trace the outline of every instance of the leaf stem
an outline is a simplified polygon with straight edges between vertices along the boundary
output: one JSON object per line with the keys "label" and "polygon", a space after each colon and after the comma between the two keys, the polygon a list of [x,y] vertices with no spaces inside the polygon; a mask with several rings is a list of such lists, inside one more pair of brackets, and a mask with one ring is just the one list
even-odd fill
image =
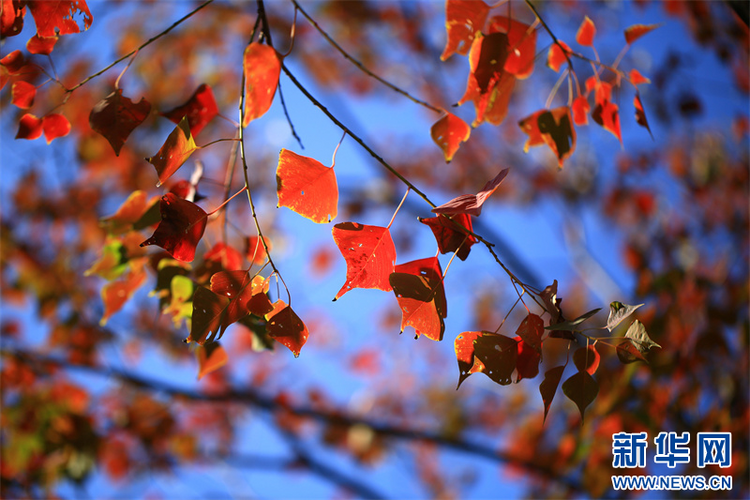
{"label": "leaf stem", "polygon": [[207,214],[207,218],[211,216],[217,212],[226,205],[230,201],[243,192],[249,189],[246,186],[226,200],[220,205],[212,211]]}
{"label": "leaf stem", "polygon": [[198,146],[199,149],[202,149],[217,143],[224,142],[237,142],[241,139],[237,138],[221,138],[223,139],[218,139],[210,142],[201,146]]}
{"label": "leaf stem", "polygon": [[334,151],[332,157],[332,163],[331,168],[334,168],[335,164],[336,156],[338,150],[343,141],[346,136],[346,131],[344,131],[341,138]]}
{"label": "leaf stem", "polygon": [[397,214],[404,203],[409,193],[411,188],[409,187],[408,187],[401,201],[397,207],[387,227],[387,229],[389,229],[393,223]]}
{"label": "leaf stem", "polygon": [[127,71],[134,61],[134,60],[138,53],[139,49],[136,49],[132,57],[126,66],[121,72],[118,76],[116,80],[115,79],[114,87],[116,90],[119,89],[119,83],[121,79],[125,73]]}

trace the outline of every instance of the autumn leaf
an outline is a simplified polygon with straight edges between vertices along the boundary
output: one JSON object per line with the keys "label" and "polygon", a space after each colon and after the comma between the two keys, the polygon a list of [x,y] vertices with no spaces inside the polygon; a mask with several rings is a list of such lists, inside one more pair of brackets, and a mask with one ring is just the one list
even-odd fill
{"label": "autumn leaf", "polygon": [[13,83],[11,91],[12,98],[10,103],[22,109],[29,109],[33,104],[36,93],[36,87],[32,84],[22,80],[20,80]]}
{"label": "autumn leaf", "polygon": [[[628,353],[638,359],[645,360],[645,354],[653,347],[657,347],[661,348],[661,346],[652,340],[649,336],[643,324],[639,321],[635,319],[628,329],[624,337],[634,347],[637,354],[633,352],[633,349],[623,346],[623,342],[619,345],[617,350],[618,356],[622,360],[621,350],[624,356]],[[632,361],[622,361],[627,363]]]}
{"label": "autumn leaf", "polygon": [[133,103],[128,97],[123,96],[121,88],[114,91],[95,105],[89,116],[89,124],[93,130],[106,138],[118,157],[124,144],[132,131],[146,119],[151,109],[151,104],[143,98],[137,103]]}
{"label": "autumn leaf", "polygon": [[131,265],[130,270],[122,279],[108,283],[101,289],[101,295],[104,305],[104,312],[99,325],[104,326],[112,315],[119,311],[135,292],[139,288],[145,283],[147,276],[141,264]]}
{"label": "autumn leaf", "polygon": [[127,253],[120,239],[111,237],[108,237],[102,250],[101,256],[89,269],[84,272],[84,276],[97,275],[109,281],[116,279],[124,273],[128,267],[128,260],[126,254]]}
{"label": "autumn leaf", "polygon": [[394,273],[389,276],[389,282],[395,294],[402,313],[401,332],[408,326],[414,327],[417,339],[422,333],[428,338],[435,341],[442,340],[445,327],[443,319],[447,316],[447,305],[443,283],[443,275],[437,256],[396,265]]}
{"label": "autumn leaf", "polygon": [[224,270],[231,271],[235,271],[242,268],[243,260],[242,254],[237,250],[231,246],[219,241],[210,250],[205,253],[203,257],[205,262],[215,263]]}
{"label": "autumn leaf", "polygon": [[515,333],[530,347],[541,353],[542,335],[544,332],[544,322],[541,317],[530,312],[521,322]]}
{"label": "autumn leaf", "polygon": [[537,350],[518,336],[513,339],[517,342],[518,353],[516,365],[516,382],[519,382],[524,379],[531,379],[536,377],[539,372],[539,365],[541,361],[541,350]]}
{"label": "autumn leaf", "polygon": [[503,16],[496,16],[491,19],[489,33],[507,33],[509,50],[504,66],[504,70],[518,79],[526,79],[532,74],[536,55],[536,44],[537,34],[535,29],[530,30],[530,26],[513,19]]}
{"label": "autumn leaf", "polygon": [[448,215],[455,215],[462,214],[480,216],[483,205],[487,199],[499,186],[507,175],[509,168],[500,171],[496,177],[486,183],[482,190],[475,195],[469,194],[460,196],[444,204],[432,209],[433,213]]}
{"label": "autumn leaf", "polygon": [[608,317],[606,327],[610,332],[626,318],[639,308],[645,304],[631,305],[624,304],[618,301],[614,301],[610,303],[610,308]]}
{"label": "autumn leaf", "polygon": [[553,325],[559,322],[562,316],[562,312],[560,306],[562,299],[557,297],[558,285],[557,280],[554,280],[552,284],[544,288],[539,294],[539,298],[542,300],[545,311],[550,315],[549,324]]}
{"label": "autumn leaf", "polygon": [[175,123],[179,124],[183,117],[187,117],[191,134],[194,136],[198,135],[202,130],[219,112],[212,89],[208,84],[201,84],[187,101],[183,104],[171,110],[160,113],[163,116]]}
{"label": "autumn leaf", "polygon": [[173,326],[178,329],[186,318],[189,322],[192,317],[192,300],[195,286],[193,281],[186,276],[178,274],[173,276],[170,284],[169,303],[166,307],[162,309],[162,314],[172,316]]}
{"label": "autumn leaf", "polygon": [[571,107],[574,123],[579,126],[586,125],[588,124],[588,114],[590,110],[589,102],[586,96],[580,95],[573,101],[573,103]]}
{"label": "autumn leaf", "polygon": [[583,422],[585,409],[592,403],[598,394],[599,386],[595,379],[586,371],[579,371],[566,380],[562,385],[563,392],[568,398],[576,404],[579,409]]}
{"label": "autumn leaf", "polygon": [[31,54],[48,55],[53,51],[55,45],[58,40],[58,36],[46,37],[41,37],[35,34],[32,38],[29,39],[26,45],[27,49]]}
{"label": "autumn leaf", "polygon": [[592,20],[587,16],[585,16],[584,20],[577,31],[576,38],[577,43],[584,46],[593,46],[593,40],[596,33],[596,29],[594,24]]}
{"label": "autumn leaf", "polygon": [[586,372],[590,375],[594,375],[598,368],[600,363],[600,356],[594,345],[590,345],[586,347],[578,348],[573,355],[573,360],[576,367],[580,372]]}
{"label": "autumn leaf", "polygon": [[141,190],[133,191],[114,214],[100,220],[100,225],[104,228],[111,234],[119,234],[133,229],[134,224],[140,220],[150,207],[154,204],[158,197],[156,196],[149,199],[147,193]]}
{"label": "autumn leaf", "polygon": [[650,129],[640,97],[639,93],[636,92],[634,99],[634,103],[635,111],[636,122],[640,125],[646,128],[653,139],[653,135]]}
{"label": "autumn leaf", "polygon": [[27,2],[27,5],[34,19],[39,37],[52,37],[57,34],[61,35],[78,33],[82,30],[74,17],[81,17],[84,31],[89,28],[93,19],[85,0],[53,0],[51,1],[39,1]]}
{"label": "autumn leaf", "polygon": [[651,80],[642,75],[636,68],[630,70],[629,75],[629,79],[631,83],[635,86],[642,84],[647,84],[651,83]]}
{"label": "autumn leaf", "polygon": [[273,243],[266,237],[251,236],[247,238],[246,253],[245,251],[246,257],[253,265],[263,265],[267,259],[267,254],[263,242],[267,246],[270,252]]}
{"label": "autumn leaf", "polygon": [[349,222],[344,222],[335,225],[332,231],[333,239],[347,262],[347,274],[345,283],[335,297],[334,301],[338,299],[353,288],[369,288],[382,290],[388,292],[392,290],[389,280],[390,275],[395,270],[396,250],[388,228]]}
{"label": "autumn leaf", "polygon": [[472,235],[462,232],[456,225],[464,227],[469,231],[473,231],[471,216],[466,214],[457,214],[450,217],[443,215],[430,218],[417,218],[420,222],[430,227],[434,235],[437,242],[439,251],[443,254],[457,251],[457,256],[463,261],[468,257],[471,248],[478,240]]}
{"label": "autumn leaf", "polygon": [[558,160],[559,169],[563,167],[564,161],[570,157],[575,150],[576,144],[576,135],[571,116],[571,108],[564,106],[550,110],[541,110],[525,118],[518,123],[521,128],[529,137],[524,146],[524,151],[528,152],[529,147],[545,144],[550,148]]}
{"label": "autumn leaf", "polygon": [[228,326],[251,313],[262,317],[274,309],[267,295],[269,287],[268,281],[261,276],[252,277],[247,271],[238,270],[236,271],[222,271],[214,274],[210,280],[210,289],[216,294],[229,299],[221,321],[221,335]]}
{"label": "autumn leaf", "polygon": [[619,142],[622,143],[619,114],[619,107],[611,101],[612,86],[610,83],[602,81],[597,78],[592,77],[587,80],[586,85],[587,89],[593,88],[595,92],[595,101],[596,105],[591,114],[594,121],[608,131],[618,138]]}
{"label": "autumn leaf", "polygon": [[553,43],[548,51],[547,64],[554,72],[559,72],[562,65],[568,61],[566,54],[572,54],[572,51],[568,45],[561,41],[556,42],[558,43]]}
{"label": "autumn leaf", "polygon": [[271,47],[254,41],[246,47],[243,59],[243,69],[245,80],[245,101],[243,127],[247,126],[251,121],[264,115],[271,106],[278,84],[281,68],[281,59],[277,52]]}
{"label": "autumn leaf", "polygon": [[660,27],[662,24],[655,24],[647,25],[641,24],[637,24],[629,27],[624,30],[624,34],[625,38],[627,44],[631,44],[646,34]]}
{"label": "autumn leaf", "polygon": [[208,374],[219,369],[228,363],[228,355],[222,346],[217,342],[212,342],[196,348],[195,352],[199,367],[197,378],[199,380]]}
{"label": "autumn leaf", "polygon": [[34,114],[26,113],[21,118],[19,122],[19,129],[14,139],[21,139],[34,140],[41,137],[43,131],[42,128],[42,119],[37,118]]}
{"label": "autumn leaf", "polygon": [[68,135],[71,129],[71,125],[67,118],[61,114],[52,113],[43,117],[42,122],[42,127],[47,144],[50,144],[54,139]]}
{"label": "autumn leaf", "polygon": [[581,330],[576,327],[597,313],[602,308],[597,308],[587,312],[573,320],[560,322],[558,323],[549,325],[544,329],[551,330],[565,330],[576,331]]}
{"label": "autumn leaf", "polygon": [[447,39],[445,47],[440,59],[445,62],[454,52],[463,55],[468,54],[472,43],[477,33],[482,31],[491,7],[482,1],[472,0],[446,0],[446,23]]}
{"label": "autumn leaf", "polygon": [[273,305],[273,310],[265,315],[267,322],[266,331],[269,336],[288,348],[293,354],[295,358],[299,356],[301,349],[307,341],[309,334],[307,327],[291,307],[281,300],[277,300]]}
{"label": "autumn leaf", "polygon": [[183,117],[177,127],[172,131],[163,145],[155,156],[145,159],[155,167],[159,180],[156,186],[161,186],[175,171],[181,167],[184,163],[198,147],[195,143],[189,128],[187,117]]}
{"label": "autumn leaf", "polygon": [[517,366],[518,350],[517,341],[506,336],[483,331],[483,334],[475,339],[474,344],[474,355],[481,361],[484,366],[481,372],[500,385],[509,385],[512,381],[512,375]]}
{"label": "autumn leaf", "polygon": [[333,167],[326,167],[314,159],[302,156],[283,148],[280,153],[276,174],[278,202],[278,207],[285,206],[297,213],[317,223],[328,223],[337,216],[338,196],[338,188],[335,173]]}
{"label": "autumn leaf", "polygon": [[200,345],[207,343],[213,342],[222,336],[222,323],[225,312],[230,301],[228,297],[216,293],[206,288],[200,286],[196,288],[193,298],[193,307],[191,323],[191,330],[189,335],[185,340],[186,343],[195,342]]}
{"label": "autumn leaf", "polygon": [[193,203],[178,197],[171,193],[167,193],[161,199],[159,207],[161,219],[153,235],[141,244],[141,246],[156,245],[161,247],[176,259],[185,262],[190,262],[194,258],[196,247],[203,235],[207,221],[207,213]]}
{"label": "autumn leaf", "polygon": [[430,132],[433,140],[441,149],[444,155],[445,161],[449,163],[459,148],[460,144],[467,141],[470,135],[471,129],[463,120],[450,113],[446,113],[443,117],[438,120],[431,128]]}
{"label": "autumn leaf", "polygon": [[549,370],[545,373],[545,377],[539,388],[544,404],[544,420],[546,423],[546,418],[548,414],[550,406],[558,387],[565,368],[565,366],[558,366]]}
{"label": "autumn leaf", "polygon": [[1,59],[0,60],[0,64],[5,67],[10,75],[18,75],[26,63],[23,53],[19,50],[15,50]]}
{"label": "autumn leaf", "polygon": [[475,356],[474,341],[479,337],[483,335],[483,332],[473,331],[463,332],[457,336],[454,342],[454,348],[459,368],[459,381],[458,379],[457,390],[464,380],[472,374],[483,370],[484,366],[480,360]]}
{"label": "autumn leaf", "polygon": [[0,37],[4,38],[20,34],[23,28],[24,18],[26,11],[25,1],[21,0],[2,0],[2,9],[0,9]]}

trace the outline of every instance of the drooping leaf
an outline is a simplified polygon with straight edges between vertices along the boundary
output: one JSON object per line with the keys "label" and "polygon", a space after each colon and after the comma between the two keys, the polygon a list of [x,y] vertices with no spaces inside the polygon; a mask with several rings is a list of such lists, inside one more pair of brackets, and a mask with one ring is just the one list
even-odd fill
{"label": "drooping leaf", "polygon": [[609,315],[607,320],[606,327],[610,332],[626,318],[639,308],[645,304],[631,305],[624,304],[618,301],[613,301],[610,305]]}
{"label": "drooping leaf", "polygon": [[26,45],[28,51],[32,54],[47,55],[51,54],[58,39],[58,36],[46,37],[41,37],[35,34],[32,38],[29,39]]}
{"label": "drooping leaf", "polygon": [[272,47],[254,41],[246,47],[243,60],[243,70],[245,77],[245,101],[243,127],[247,126],[251,121],[265,114],[271,106],[278,84],[281,68],[281,60],[279,55]]}
{"label": "drooping leaf", "polygon": [[57,34],[61,35],[78,33],[82,30],[75,18],[81,18],[83,25],[83,30],[87,30],[91,25],[93,17],[86,4],[85,0],[54,0],[52,1],[26,1],[27,5],[34,19],[39,37],[52,37]]}
{"label": "drooping leaf", "polygon": [[198,380],[210,373],[219,369],[228,363],[228,355],[222,346],[217,341],[200,346],[200,344],[195,351],[197,360],[199,365],[199,371],[197,376]]}
{"label": "drooping leaf", "polygon": [[586,347],[578,348],[573,355],[573,360],[578,371],[585,372],[593,376],[599,367],[600,361],[600,355],[593,344]]}
{"label": "drooping leaf", "polygon": [[109,281],[116,279],[124,273],[128,267],[128,260],[126,257],[126,252],[120,239],[111,237],[108,237],[102,250],[101,256],[89,269],[84,272],[84,276],[97,275]]}
{"label": "drooping leaf", "polygon": [[507,175],[509,168],[500,171],[496,177],[486,183],[482,190],[475,195],[469,194],[460,196],[444,204],[432,209],[433,213],[448,215],[455,215],[462,214],[478,216],[481,214],[483,204],[487,199],[499,186]]}
{"label": "drooping leaf", "polygon": [[550,68],[556,72],[559,72],[562,65],[567,62],[566,54],[572,54],[572,51],[568,45],[561,41],[558,41],[559,45],[557,43],[553,43],[548,51],[547,64]]}
{"label": "drooping leaf", "polygon": [[598,394],[599,386],[595,379],[587,371],[579,371],[566,380],[563,384],[562,388],[565,395],[578,406],[583,421],[585,409],[592,403]]}
{"label": "drooping leaf", "polygon": [[12,97],[11,102],[14,105],[22,109],[29,109],[33,104],[36,94],[36,87],[32,84],[22,80],[20,80],[13,83],[11,90]]}
{"label": "drooping leaf", "polygon": [[117,156],[132,131],[146,119],[151,109],[151,104],[143,98],[137,103],[133,103],[128,97],[123,96],[121,88],[114,91],[95,105],[89,116],[89,123],[92,129],[107,139]]}
{"label": "drooping leaf", "polygon": [[469,139],[471,128],[460,118],[450,113],[446,113],[443,117],[438,120],[431,128],[430,132],[433,140],[441,149],[444,155],[445,161],[449,164],[461,144]]}
{"label": "drooping leaf", "polygon": [[454,52],[463,55],[468,54],[476,34],[483,30],[490,8],[484,1],[468,0],[446,0],[446,23],[447,39],[445,47],[440,59],[445,62]]}
{"label": "drooping leaf", "polygon": [[221,296],[226,296],[229,300],[221,324],[221,334],[231,324],[251,313],[261,317],[273,310],[273,306],[267,295],[270,283],[261,276],[252,277],[247,271],[239,270],[237,271],[224,271],[216,273],[211,277],[210,283],[211,291]]}
{"label": "drooping leaf", "polygon": [[550,325],[558,323],[562,314],[560,306],[562,299],[557,297],[558,284],[556,279],[552,284],[546,287],[540,292],[539,297],[542,301],[545,309],[550,316]]}
{"label": "drooping leaf", "polygon": [[595,101],[596,105],[591,114],[594,121],[615,136],[622,143],[619,114],[619,107],[611,101],[612,86],[610,83],[602,81],[597,78],[592,77],[586,81],[587,90],[592,87],[595,91]]}
{"label": "drooping leaf", "polygon": [[[191,265],[168,257],[163,257],[158,260],[156,267],[156,284],[154,289],[149,293],[149,297],[155,296],[159,298],[159,302],[162,309],[172,302],[172,298],[174,279],[177,276],[182,276],[189,280],[188,275],[192,269]],[[192,285],[191,284],[189,300],[193,298]],[[192,302],[190,302],[191,306],[188,316],[192,315]]]}
{"label": "drooping leaf", "polygon": [[518,350],[518,341],[505,336],[488,332],[483,332],[483,334],[475,339],[474,344],[474,354],[482,363],[484,367],[481,372],[500,385],[509,385],[512,381],[512,375],[517,366]]}
{"label": "drooping leaf", "polygon": [[190,132],[194,136],[198,135],[202,130],[219,112],[212,88],[207,84],[201,84],[187,101],[183,104],[169,111],[162,112],[161,115],[167,118],[178,125],[183,117],[187,117]]}
{"label": "drooping leaf", "polygon": [[647,25],[641,24],[637,24],[629,27],[624,30],[624,34],[625,38],[627,44],[631,44],[641,37],[650,32],[660,27],[662,24],[655,24]]}
{"label": "drooping leaf", "polygon": [[2,9],[0,9],[0,35],[2,38],[19,35],[23,28],[24,18],[26,11],[25,2],[22,0],[2,0]]}
{"label": "drooping leaf", "polygon": [[571,108],[564,106],[550,110],[540,110],[519,122],[520,127],[529,137],[524,146],[524,152],[528,151],[529,147],[545,144],[550,148],[558,160],[559,167],[562,168],[565,160],[569,158],[575,150],[576,144],[576,133],[571,115]]}
{"label": "drooping leaf", "polygon": [[1,59],[0,60],[0,64],[5,67],[10,75],[15,75],[20,73],[26,63],[25,58],[23,54],[20,50],[15,50]]}
{"label": "drooping leaf", "polygon": [[592,20],[586,15],[577,32],[576,36],[576,40],[578,44],[585,46],[593,46],[593,40],[596,33],[596,29],[594,24]]}
{"label": "drooping leaf", "polygon": [[457,214],[450,217],[444,215],[440,215],[430,218],[418,218],[419,221],[430,227],[436,239],[439,251],[443,254],[458,250],[457,255],[462,261],[468,257],[471,247],[478,241],[475,237],[456,228],[456,224],[467,229],[469,231],[473,231],[471,216],[464,214]]}
{"label": "drooping leaf", "polygon": [[119,311],[135,292],[139,288],[145,283],[147,276],[142,265],[135,264],[120,280],[110,282],[103,287],[101,291],[101,295],[104,305],[104,312],[99,325],[104,326],[112,315]]}
{"label": "drooping leaf", "polygon": [[179,198],[170,192],[162,197],[159,208],[161,215],[161,220],[153,235],[141,244],[141,246],[156,245],[161,247],[176,259],[185,262],[190,262],[194,258],[196,247],[203,235],[207,221],[207,216],[205,211],[193,203]]}
{"label": "drooping leaf", "polygon": [[616,348],[618,359],[624,364],[629,364],[639,360],[644,362],[647,364],[649,363],[644,355],[633,342],[629,340],[626,340],[619,343]]}
{"label": "drooping leaf", "polygon": [[19,129],[14,139],[21,139],[34,140],[41,137],[43,131],[42,128],[42,119],[37,118],[34,114],[26,113],[21,118],[19,122]]}
{"label": "drooping leaf", "polygon": [[650,129],[642,103],[640,96],[637,91],[634,98],[634,102],[636,122],[640,125],[646,128],[653,139],[653,135]]}
{"label": "drooping leaf", "polygon": [[484,366],[481,361],[475,356],[474,340],[484,334],[478,331],[468,331],[462,333],[457,336],[454,342],[454,348],[459,368],[459,381],[458,379],[457,390],[464,380],[472,374],[483,370]]}
{"label": "drooping leaf", "polygon": [[516,366],[516,382],[519,382],[524,379],[531,379],[536,377],[539,372],[539,367],[541,360],[541,350],[537,350],[519,337],[513,338],[517,341],[518,354]]}
{"label": "drooping leaf", "polygon": [[68,135],[71,129],[71,125],[67,118],[64,115],[55,113],[51,113],[43,117],[42,122],[42,127],[47,144],[50,144],[54,139]]}
{"label": "drooping leaf", "polygon": [[266,329],[268,336],[274,339],[290,349],[294,357],[298,357],[301,349],[307,341],[309,334],[307,327],[291,307],[281,300],[277,300],[273,305],[273,310],[265,315],[267,322]]}
{"label": "drooping leaf", "polygon": [[408,326],[414,327],[417,339],[422,333],[431,340],[438,341],[442,340],[445,327],[443,319],[447,316],[447,304],[442,280],[443,276],[438,257],[432,257],[400,264],[395,267],[395,272],[390,275],[389,282],[395,294],[402,313],[401,332]]}
{"label": "drooping leaf", "polygon": [[649,351],[653,347],[657,347],[661,348],[661,346],[652,340],[648,335],[645,328],[641,322],[636,319],[630,326],[625,334],[625,338],[630,340],[640,353],[644,354]]}
{"label": "drooping leaf", "polygon": [[270,252],[272,247],[272,243],[265,235],[262,239],[257,236],[249,236],[247,242],[246,253],[246,257],[253,265],[260,265],[264,264],[267,258],[266,250],[263,244],[264,241]]}
{"label": "drooping leaf", "polygon": [[345,283],[335,297],[334,301],[338,299],[353,288],[370,288],[382,290],[388,292],[392,290],[389,280],[390,275],[395,270],[396,250],[388,228],[349,222],[344,222],[335,225],[332,231],[333,239],[346,261],[347,267],[347,274]]}
{"label": "drooping leaf", "polygon": [[155,202],[158,197],[153,197],[149,200],[146,191],[138,190],[130,194],[128,197],[113,215],[100,220],[100,225],[104,228],[111,234],[118,234],[126,232],[132,229],[134,224],[141,219],[146,212]]}
{"label": "drooping leaf", "polygon": [[651,80],[642,75],[636,68],[630,70],[629,75],[630,82],[635,86],[643,84],[647,84],[651,83]]}
{"label": "drooping leaf", "polygon": [[179,124],[170,134],[165,142],[156,155],[146,159],[150,163],[155,167],[159,180],[156,187],[161,186],[176,170],[180,168],[196,149],[198,149],[191,134],[187,118],[183,117]]}
{"label": "drooping leaf", "polygon": [[325,166],[313,159],[299,155],[286,149],[281,149],[276,174],[278,202],[278,207],[285,206],[297,213],[317,223],[328,223],[337,216],[338,198],[338,188],[334,168]]}
{"label": "drooping leaf", "polygon": [[574,123],[579,126],[588,124],[588,116],[590,109],[589,101],[586,96],[580,95],[573,101],[573,103],[571,107],[573,116]]}
{"label": "drooping leaf", "polygon": [[573,320],[561,322],[556,324],[545,327],[545,329],[550,330],[568,330],[576,331],[580,330],[574,327],[582,323],[591,317],[598,312],[602,308],[596,308],[584,314]]}
{"label": "drooping leaf", "polygon": [[544,404],[544,422],[546,422],[546,418],[548,414],[550,406],[558,387],[565,368],[565,365],[552,368],[545,373],[545,377],[539,388]]}
{"label": "drooping leaf", "polygon": [[234,271],[242,269],[243,258],[241,253],[231,246],[219,241],[210,250],[205,253],[203,257],[205,262],[215,263],[220,268],[227,271]]}
{"label": "drooping leaf", "polygon": [[522,321],[515,333],[530,347],[541,353],[542,337],[544,330],[544,322],[541,317],[530,312]]}
{"label": "drooping leaf", "polygon": [[518,79],[527,79],[533,72],[536,53],[536,44],[537,34],[535,29],[530,29],[530,26],[513,19],[503,16],[496,16],[491,19],[490,24],[489,32],[494,33],[498,32],[507,34],[508,38],[509,51],[504,66],[504,70]]}
{"label": "drooping leaf", "polygon": [[193,305],[190,335],[185,340],[186,343],[195,342],[200,345],[207,343],[213,342],[219,338],[223,332],[221,328],[224,315],[230,300],[228,297],[216,293],[206,288],[200,286],[196,288],[193,298]]}

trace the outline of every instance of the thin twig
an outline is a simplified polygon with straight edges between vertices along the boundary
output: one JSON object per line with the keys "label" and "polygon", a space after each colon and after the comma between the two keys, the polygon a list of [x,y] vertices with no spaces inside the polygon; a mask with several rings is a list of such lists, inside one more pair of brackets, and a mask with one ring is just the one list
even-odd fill
{"label": "thin twig", "polygon": [[299,136],[296,131],[293,123],[290,117],[285,101],[284,96],[282,90],[281,83],[279,80],[278,85],[278,91],[283,111],[290,128],[292,136],[296,139],[301,149],[305,149]]}

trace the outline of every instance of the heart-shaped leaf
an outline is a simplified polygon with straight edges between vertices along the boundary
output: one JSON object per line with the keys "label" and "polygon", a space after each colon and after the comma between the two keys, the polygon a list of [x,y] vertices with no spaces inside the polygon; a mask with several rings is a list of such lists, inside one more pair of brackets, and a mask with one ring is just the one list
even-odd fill
{"label": "heart-shaped leaf", "polygon": [[95,105],[89,116],[89,123],[92,129],[107,139],[117,156],[132,131],[146,119],[151,109],[151,104],[143,98],[137,103],[133,103],[128,97],[122,96],[122,89],[117,89]]}
{"label": "heart-shaped leaf", "polygon": [[465,142],[469,139],[471,131],[471,127],[458,117],[450,113],[446,113],[443,117],[438,120],[431,128],[430,132],[433,140],[441,149],[444,155],[445,160],[448,164],[458,150],[461,143]]}
{"label": "heart-shaped leaf", "polygon": [[587,371],[579,371],[564,382],[562,388],[565,395],[578,406],[583,422],[585,409],[594,401],[598,393],[599,387],[595,379]]}
{"label": "heart-shaped leaf", "polygon": [[290,349],[295,357],[298,357],[301,349],[307,341],[309,334],[307,327],[291,307],[281,300],[277,300],[273,305],[273,310],[265,315],[267,322],[266,331],[269,337],[274,339]]}
{"label": "heart-shaped leaf", "polygon": [[548,414],[550,406],[558,387],[565,368],[564,364],[563,366],[554,367],[545,373],[545,377],[539,388],[544,404],[544,422],[546,422],[546,418]]}
{"label": "heart-shaped leaf", "polygon": [[442,279],[442,271],[437,257],[430,257],[395,266],[395,272],[390,275],[389,282],[393,289],[402,312],[401,333],[408,326],[414,327],[417,339],[422,333],[431,340],[438,341],[442,340],[445,327],[443,319],[447,316],[447,306]]}
{"label": "heart-shaped leaf", "polygon": [[326,167],[316,160],[299,155],[286,149],[281,149],[276,175],[277,184],[278,206],[285,206],[297,213],[317,223],[328,223],[337,216],[338,196],[338,187],[333,167]]}
{"label": "heart-shaped leaf", "polygon": [[333,239],[347,262],[347,274],[345,283],[335,297],[334,301],[338,299],[353,288],[370,288],[382,290],[388,292],[392,290],[389,279],[395,268],[396,250],[388,228],[366,225],[350,222],[343,222],[335,225],[332,231]]}
{"label": "heart-shaped leaf", "polygon": [[141,246],[156,245],[161,247],[176,259],[185,262],[191,262],[194,258],[196,247],[203,235],[207,221],[207,214],[198,206],[171,193],[168,193],[162,197],[159,207],[161,219],[153,235],[141,244]]}
{"label": "heart-shaped leaf", "polygon": [[465,228],[469,231],[473,231],[471,216],[464,214],[457,214],[450,217],[443,215],[437,217],[427,218],[418,218],[419,221],[430,227],[436,239],[440,253],[444,254],[457,251],[457,256],[463,261],[468,257],[471,248],[478,240],[472,235],[461,231],[461,227]]}

